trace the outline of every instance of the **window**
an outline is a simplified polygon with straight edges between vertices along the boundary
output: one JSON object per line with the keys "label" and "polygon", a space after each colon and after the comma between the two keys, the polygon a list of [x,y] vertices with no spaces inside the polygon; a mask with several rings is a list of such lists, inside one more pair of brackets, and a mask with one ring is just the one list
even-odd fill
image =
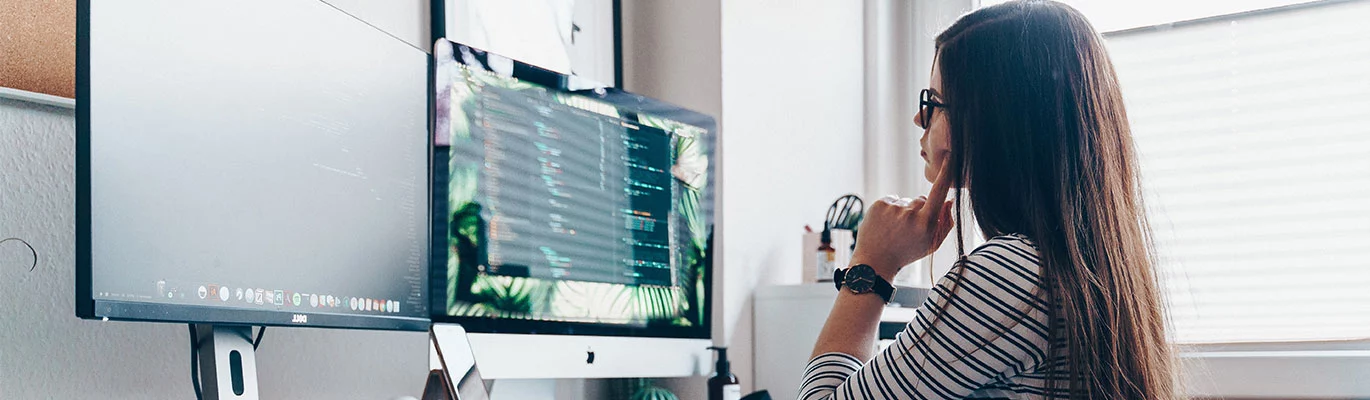
{"label": "window", "polygon": [[[1370,1],[1224,0],[1196,2],[1184,0],[1063,0],[1084,13],[1104,36],[1120,79],[1142,165],[1143,180],[1178,343],[1297,342],[1370,339],[1370,23]],[[983,0],[982,7],[1004,1]]]}
{"label": "window", "polygon": [[1179,343],[1313,341],[1370,338],[1370,23],[1370,1],[1316,3],[1240,14],[1164,28],[1141,29],[1107,34],[1110,53],[1118,72],[1141,159],[1143,178]]}

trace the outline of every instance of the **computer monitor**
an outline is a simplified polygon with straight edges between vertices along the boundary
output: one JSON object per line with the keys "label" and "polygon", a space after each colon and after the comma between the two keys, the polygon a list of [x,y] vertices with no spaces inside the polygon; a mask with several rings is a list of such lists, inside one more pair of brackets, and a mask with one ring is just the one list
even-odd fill
{"label": "computer monitor", "polygon": [[435,100],[431,199],[433,214],[432,306],[434,322],[456,322],[467,328],[476,358],[486,378],[522,378],[684,376],[702,373],[709,363],[712,254],[715,200],[715,122],[711,117],[659,101],[542,69],[462,44],[439,40],[435,45]]}
{"label": "computer monitor", "polygon": [[423,331],[429,326],[427,278],[428,58],[424,51],[318,0],[162,1],[141,0],[108,2],[78,1],[76,152],[77,314],[82,318],[208,324],[220,327],[292,326]]}

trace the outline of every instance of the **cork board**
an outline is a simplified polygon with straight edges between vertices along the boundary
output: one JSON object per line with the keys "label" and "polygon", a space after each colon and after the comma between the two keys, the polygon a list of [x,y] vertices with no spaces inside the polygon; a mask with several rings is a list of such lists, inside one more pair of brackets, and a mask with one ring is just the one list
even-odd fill
{"label": "cork board", "polygon": [[70,98],[74,98],[75,74],[76,0],[5,0],[0,2],[0,86]]}

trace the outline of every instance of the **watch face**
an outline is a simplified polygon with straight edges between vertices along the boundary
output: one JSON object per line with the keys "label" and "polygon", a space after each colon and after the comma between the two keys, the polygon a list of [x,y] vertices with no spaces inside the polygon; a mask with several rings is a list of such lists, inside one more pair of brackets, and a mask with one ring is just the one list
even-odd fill
{"label": "watch face", "polygon": [[853,293],[860,294],[868,293],[872,292],[874,285],[874,272],[872,268],[864,265],[858,265],[849,269],[845,275],[845,279],[844,283]]}

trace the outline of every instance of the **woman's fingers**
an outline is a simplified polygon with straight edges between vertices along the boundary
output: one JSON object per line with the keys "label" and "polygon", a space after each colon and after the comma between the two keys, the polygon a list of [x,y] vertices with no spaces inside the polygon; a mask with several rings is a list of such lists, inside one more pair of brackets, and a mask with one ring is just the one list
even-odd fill
{"label": "woman's fingers", "polygon": [[897,268],[926,256],[938,247],[953,228],[951,203],[945,201],[934,203],[923,197],[912,199],[888,196],[872,204],[861,224],[861,231],[852,260],[883,268]]}
{"label": "woman's fingers", "polygon": [[874,202],[865,212],[865,214],[873,215],[882,213],[887,209],[893,207],[898,207],[900,199],[898,196],[891,195],[887,195]]}
{"label": "woman's fingers", "polygon": [[917,211],[926,205],[927,201],[927,196],[920,196],[914,200],[910,203],[917,203],[917,207],[911,207],[912,211]]}
{"label": "woman's fingers", "polygon": [[953,203],[950,201],[946,201],[943,206],[943,210],[940,217],[938,227],[939,227],[935,242],[939,242],[946,238],[946,237],[954,227],[955,223],[953,216]]}
{"label": "woman's fingers", "polygon": [[921,197],[916,199],[911,200],[909,204],[908,203],[908,208],[913,211],[918,211],[926,205],[927,200]]}
{"label": "woman's fingers", "polygon": [[[950,189],[952,178],[948,170],[948,166],[947,157],[943,156],[938,176],[927,198],[927,203],[940,205],[946,202],[947,195]],[[929,210],[922,215],[927,218],[928,227],[936,227],[938,217],[941,213],[941,207],[936,210]]]}

